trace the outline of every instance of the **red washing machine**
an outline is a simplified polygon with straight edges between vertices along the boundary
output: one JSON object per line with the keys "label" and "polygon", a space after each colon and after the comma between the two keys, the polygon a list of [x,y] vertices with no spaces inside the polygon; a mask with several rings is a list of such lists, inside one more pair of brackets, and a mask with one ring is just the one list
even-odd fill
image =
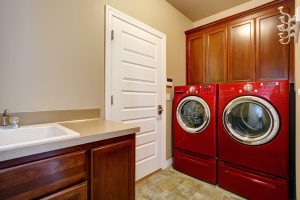
{"label": "red washing machine", "polygon": [[179,171],[204,181],[214,184],[216,184],[216,117],[217,109],[216,111],[217,103],[216,105],[217,97],[217,84],[207,84],[205,85],[201,85],[179,86],[174,88],[173,117],[173,147],[174,168]]}
{"label": "red washing machine", "polygon": [[289,159],[289,81],[269,81],[267,82],[257,82],[239,83],[223,84],[219,85],[219,111],[218,150],[219,154],[218,173],[218,184],[222,187],[249,199],[288,199]]}

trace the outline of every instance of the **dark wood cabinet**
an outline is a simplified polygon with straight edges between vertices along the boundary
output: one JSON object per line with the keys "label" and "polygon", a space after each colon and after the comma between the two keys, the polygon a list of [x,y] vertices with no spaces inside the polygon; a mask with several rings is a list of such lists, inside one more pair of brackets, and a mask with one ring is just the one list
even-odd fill
{"label": "dark wood cabinet", "polygon": [[280,23],[279,18],[280,14],[277,8],[269,9],[265,15],[256,18],[256,80],[260,80],[289,79],[289,45],[282,45],[278,40],[278,31],[277,27]]}
{"label": "dark wood cabinet", "polygon": [[87,186],[87,182],[85,182],[80,184],[79,184],[61,191],[46,197],[45,197],[40,200],[87,200],[87,194],[88,190]]}
{"label": "dark wood cabinet", "polygon": [[254,81],[255,81],[255,37],[254,20],[243,21],[242,22],[236,21],[229,25],[228,32],[228,82]]}
{"label": "dark wood cabinet", "polygon": [[8,199],[17,200],[32,199],[55,200],[84,200],[92,198],[93,200],[103,199],[107,200],[112,199],[134,199],[135,191],[135,134],[132,134],[124,136],[100,141],[48,152],[16,159],[0,162],[0,200]]}
{"label": "dark wood cabinet", "polygon": [[283,5],[287,12],[293,11],[294,4],[293,0],[276,0],[264,5],[236,15],[187,31],[186,30],[187,50],[187,84],[212,83],[255,81],[283,79],[293,82],[294,70],[294,46],[293,41],[286,45],[282,45],[279,41],[278,31],[277,26],[280,24],[278,7]]}
{"label": "dark wood cabinet", "polygon": [[207,31],[206,38],[206,50],[205,71],[205,75],[204,82],[207,83],[222,83],[227,82],[227,31],[226,27],[221,27],[208,32]]}
{"label": "dark wood cabinet", "polygon": [[93,148],[91,151],[91,164],[92,168],[91,173],[91,186],[92,200],[100,200],[98,199],[113,200],[119,199],[126,200],[133,200],[135,197],[135,166],[135,153],[134,155],[135,148],[135,144],[133,140],[128,140],[117,143],[107,145],[97,148]]}
{"label": "dark wood cabinet", "polygon": [[187,84],[213,83],[222,83],[227,81],[227,34],[226,27],[218,27],[220,28],[215,28],[209,32],[202,33],[200,32],[195,34],[187,35]]}
{"label": "dark wood cabinet", "polygon": [[15,166],[10,168],[4,169],[0,171],[0,182],[6,184],[0,184],[0,199],[29,199],[39,197],[51,192],[70,185],[75,184],[86,179],[87,177],[87,171],[85,151],[78,151],[80,152],[75,152],[37,161]]}
{"label": "dark wood cabinet", "polygon": [[187,36],[187,41],[186,46],[187,44],[187,82],[193,84],[198,84],[203,82],[204,73],[205,59],[205,38],[204,34],[195,34],[197,35],[192,35],[188,37]]}

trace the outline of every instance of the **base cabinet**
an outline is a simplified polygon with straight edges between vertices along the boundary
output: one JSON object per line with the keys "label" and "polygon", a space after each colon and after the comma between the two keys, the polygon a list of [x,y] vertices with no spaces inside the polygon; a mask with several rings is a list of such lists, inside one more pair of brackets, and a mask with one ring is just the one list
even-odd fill
{"label": "base cabinet", "polygon": [[68,148],[11,160],[0,162],[0,200],[4,200],[8,199],[13,200],[37,199],[50,200],[85,200],[89,199],[100,200],[120,199],[125,200],[134,199],[135,191],[135,134],[129,135]]}
{"label": "base cabinet", "polygon": [[135,187],[134,189],[135,181],[135,173],[133,165],[134,165],[135,159],[134,153],[135,149],[135,144],[133,140],[128,140],[113,144],[111,144],[97,148],[93,148],[91,151],[92,156],[91,157],[92,166],[91,175],[91,188],[92,200],[104,199],[107,200],[114,200],[118,199],[127,200],[133,200],[135,195]]}

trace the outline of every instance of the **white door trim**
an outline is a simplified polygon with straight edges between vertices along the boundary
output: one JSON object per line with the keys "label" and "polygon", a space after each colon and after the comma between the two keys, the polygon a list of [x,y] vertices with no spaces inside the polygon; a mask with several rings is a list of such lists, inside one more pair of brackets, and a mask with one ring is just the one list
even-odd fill
{"label": "white door trim", "polygon": [[130,24],[140,28],[162,39],[163,42],[162,47],[163,48],[162,53],[162,82],[161,80],[162,86],[162,106],[164,110],[161,116],[162,121],[161,140],[161,168],[165,169],[168,165],[168,162],[166,160],[166,95],[165,97],[166,91],[166,35],[139,21],[113,8],[108,5],[105,5],[106,16],[105,35],[105,120],[111,120],[111,95],[112,87],[111,78],[107,77],[112,77],[111,50],[111,42],[112,20],[113,16],[118,18]]}

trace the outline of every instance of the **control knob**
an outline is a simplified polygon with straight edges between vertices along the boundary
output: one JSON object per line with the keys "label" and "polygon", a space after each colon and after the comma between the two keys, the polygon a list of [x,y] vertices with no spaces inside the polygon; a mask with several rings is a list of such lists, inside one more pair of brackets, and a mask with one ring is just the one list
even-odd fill
{"label": "control knob", "polygon": [[246,84],[245,86],[244,84],[244,90],[248,92],[252,90],[253,88],[254,87],[250,84]]}

